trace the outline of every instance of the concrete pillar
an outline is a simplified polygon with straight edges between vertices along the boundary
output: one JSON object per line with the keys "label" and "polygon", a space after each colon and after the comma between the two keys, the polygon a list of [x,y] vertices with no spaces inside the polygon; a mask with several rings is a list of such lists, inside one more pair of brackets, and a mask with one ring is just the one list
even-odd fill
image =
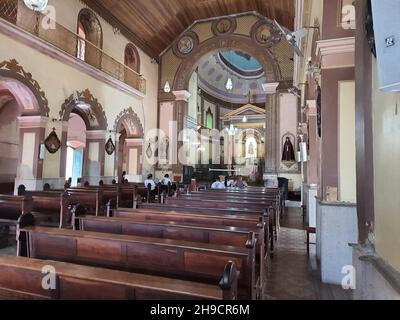
{"label": "concrete pillar", "polygon": [[45,117],[37,116],[17,117],[20,137],[20,146],[18,163],[17,176],[15,182],[15,193],[19,185],[23,184],[29,190],[42,190],[43,186],[43,162],[45,153],[42,144],[44,143],[47,124],[49,119]]}
{"label": "concrete pillar", "polygon": [[[266,109],[266,119],[265,142],[265,172],[266,176],[264,180],[267,180],[267,185],[272,186],[277,184],[277,165],[276,161],[277,157],[277,125],[276,121],[277,117],[277,99],[278,97],[277,92],[278,82],[273,83],[267,83],[263,85],[264,90],[267,94]],[[269,182],[272,178],[273,182]]]}
{"label": "concrete pillar", "polygon": [[92,185],[97,185],[104,175],[105,151],[105,147],[106,141],[107,131],[101,130],[89,130],[86,134],[86,151],[84,155],[84,159],[83,182],[88,181]]}
{"label": "concrete pillar", "polygon": [[126,154],[127,160],[126,158],[127,168],[127,179],[131,182],[142,182],[143,178],[142,172],[143,156],[143,146],[144,140],[135,138],[126,138],[125,142]]}
{"label": "concrete pillar", "polygon": [[179,141],[179,135],[185,127],[185,116],[188,110],[188,102],[191,95],[189,91],[185,90],[175,91],[172,93],[175,95],[174,110],[174,119],[176,122],[177,127],[176,142],[173,138],[170,142],[170,147],[171,145],[174,149],[176,146],[176,150],[173,151],[176,156],[176,160],[173,166],[174,176],[181,176],[183,180],[183,166],[181,162],[180,164],[179,157],[179,151],[183,146],[183,141]]}

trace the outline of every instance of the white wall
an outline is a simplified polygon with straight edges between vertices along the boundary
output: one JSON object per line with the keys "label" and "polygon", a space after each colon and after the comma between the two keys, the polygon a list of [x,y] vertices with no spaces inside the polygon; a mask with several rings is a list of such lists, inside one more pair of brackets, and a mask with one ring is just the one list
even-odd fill
{"label": "white wall", "polygon": [[338,141],[339,145],[338,148],[339,152],[338,156],[339,170],[339,201],[346,202],[356,203],[356,159],[355,116],[355,81],[342,81],[338,83],[339,89],[339,102],[338,129],[339,137]]}
{"label": "white wall", "polygon": [[400,272],[400,256],[399,252],[400,244],[400,239],[399,235],[400,231],[400,198],[399,194],[400,186],[400,168],[399,164],[400,154],[400,94],[392,93],[384,93],[379,90],[378,76],[376,62],[374,59],[373,72],[373,109],[374,143],[374,170],[375,192],[375,225],[376,249],[378,254],[393,267]]}

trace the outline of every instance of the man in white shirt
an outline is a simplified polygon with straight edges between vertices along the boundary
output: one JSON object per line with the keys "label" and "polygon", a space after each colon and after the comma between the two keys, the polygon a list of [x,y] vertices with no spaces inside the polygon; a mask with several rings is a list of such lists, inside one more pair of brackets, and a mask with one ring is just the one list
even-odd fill
{"label": "man in white shirt", "polygon": [[223,182],[222,183],[220,178],[217,178],[215,182],[212,184],[211,189],[225,189],[225,185]]}
{"label": "man in white shirt", "polygon": [[170,183],[172,184],[171,179],[170,179],[168,174],[166,174],[162,180],[161,183],[163,186],[168,186],[169,182]]}
{"label": "man in white shirt", "polygon": [[156,189],[156,185],[153,179],[153,175],[151,174],[150,173],[144,183],[145,187],[147,188],[150,183],[151,187],[151,191],[154,191]]}

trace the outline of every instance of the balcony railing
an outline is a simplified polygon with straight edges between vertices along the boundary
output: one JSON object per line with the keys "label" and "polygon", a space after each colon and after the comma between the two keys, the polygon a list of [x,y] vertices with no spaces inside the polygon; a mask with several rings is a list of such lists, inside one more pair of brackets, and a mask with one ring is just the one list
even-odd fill
{"label": "balcony railing", "polygon": [[0,18],[5,20],[37,37],[55,46],[59,49],[77,58],[79,49],[84,44],[85,52],[84,57],[84,61],[88,64],[123,82],[128,85],[144,94],[146,93],[146,80],[136,72],[125,65],[119,62],[107,54],[101,49],[54,21],[49,17],[45,16],[41,13],[32,11],[25,6],[22,0],[0,0]]}

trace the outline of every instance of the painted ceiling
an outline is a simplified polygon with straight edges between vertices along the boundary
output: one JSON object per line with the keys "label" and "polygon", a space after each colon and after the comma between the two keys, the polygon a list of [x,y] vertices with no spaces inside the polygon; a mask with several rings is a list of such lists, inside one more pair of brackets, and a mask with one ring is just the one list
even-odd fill
{"label": "painted ceiling", "polygon": [[[265,73],[261,66],[256,59],[241,52],[237,51],[229,51],[225,52],[219,52],[206,55],[198,62],[198,72],[199,88],[211,95],[221,100],[237,104],[258,103],[264,103],[266,100],[266,95],[263,89],[262,84],[266,83],[269,75]],[[233,82],[233,89],[227,91],[226,84],[230,77]]]}

